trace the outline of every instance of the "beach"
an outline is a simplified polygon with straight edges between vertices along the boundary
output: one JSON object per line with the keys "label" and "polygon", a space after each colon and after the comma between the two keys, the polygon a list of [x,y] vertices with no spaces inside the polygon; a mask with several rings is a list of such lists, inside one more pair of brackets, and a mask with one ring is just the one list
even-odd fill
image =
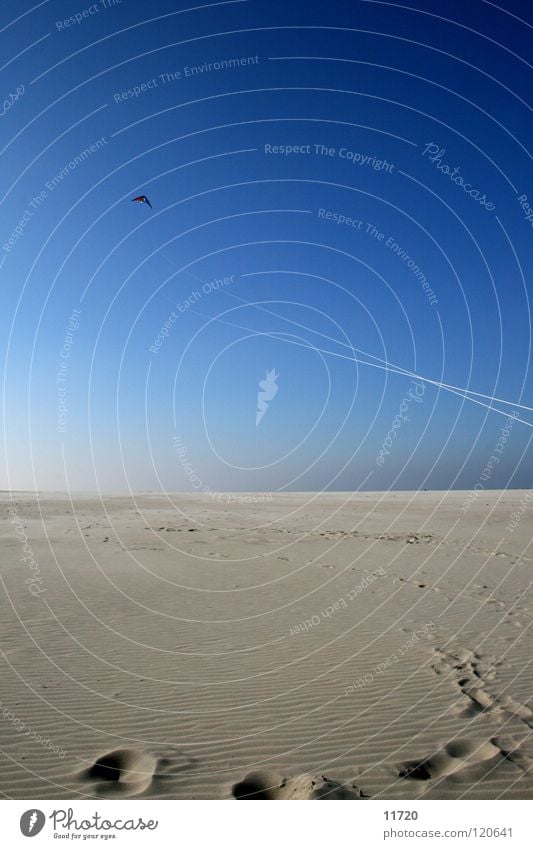
{"label": "beach", "polygon": [[531,627],[531,500],[528,490],[460,492],[156,494],[112,495],[2,493],[1,564],[2,587],[0,725],[0,790],[7,799],[153,798],[158,799],[531,799],[533,790]]}

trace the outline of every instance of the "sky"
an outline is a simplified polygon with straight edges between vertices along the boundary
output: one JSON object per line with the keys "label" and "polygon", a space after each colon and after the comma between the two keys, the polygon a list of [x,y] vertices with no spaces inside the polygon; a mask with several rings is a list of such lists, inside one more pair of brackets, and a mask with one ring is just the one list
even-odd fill
{"label": "sky", "polygon": [[[242,0],[214,3],[61,0],[21,1],[0,10],[3,103],[0,109],[1,214],[0,287],[0,347],[3,435],[0,453],[0,488],[63,491],[322,491],[523,488],[532,487],[531,289],[533,217],[531,82],[532,7],[524,0],[453,2],[417,0],[415,5],[369,0],[338,2]],[[131,200],[146,195],[152,205]]]}

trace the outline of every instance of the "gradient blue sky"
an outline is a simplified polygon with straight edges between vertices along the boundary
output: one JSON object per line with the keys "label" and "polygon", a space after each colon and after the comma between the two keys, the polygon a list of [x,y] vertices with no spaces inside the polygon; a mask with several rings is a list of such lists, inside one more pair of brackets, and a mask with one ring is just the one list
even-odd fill
{"label": "gradient blue sky", "polygon": [[[417,0],[416,9],[393,2],[226,2],[189,8],[184,2],[21,2],[0,12],[3,108],[0,139],[2,175],[0,277],[4,436],[0,460],[1,488],[53,490],[262,490],[470,488],[478,483],[512,412],[518,415],[484,487],[531,487],[531,316],[532,226],[519,200],[524,194],[533,208],[531,154],[531,5],[517,0],[463,3]],[[449,178],[424,151],[430,143],[445,151],[439,159],[495,206],[488,209]],[[256,427],[258,384],[272,368],[278,373],[277,393]],[[249,64],[187,76],[185,68],[245,57]],[[391,250],[389,238],[422,270],[436,298],[432,303],[405,258]],[[74,309],[80,311],[67,357],[61,357]],[[320,209],[362,222],[355,228],[321,216]],[[156,353],[150,350],[172,312],[177,316]],[[299,154],[266,153],[265,145],[302,146]],[[416,402],[411,379],[405,371],[427,379]],[[154,207],[129,202],[137,194],[148,194]],[[392,166],[379,171],[367,162],[372,156]],[[100,140],[99,146],[76,165],[75,158]],[[205,286],[215,279],[231,278],[218,290]],[[389,453],[376,462],[391,430]],[[333,154],[316,153],[315,145],[325,145]],[[122,95],[145,84],[139,96]]]}

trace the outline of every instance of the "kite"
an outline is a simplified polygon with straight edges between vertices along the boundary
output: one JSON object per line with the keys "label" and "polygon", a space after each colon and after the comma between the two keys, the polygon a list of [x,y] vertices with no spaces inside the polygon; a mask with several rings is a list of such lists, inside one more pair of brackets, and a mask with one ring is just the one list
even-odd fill
{"label": "kite", "polygon": [[144,195],[140,196],[139,196],[132,199],[132,203],[133,202],[147,203],[152,209],[152,206],[148,198]]}

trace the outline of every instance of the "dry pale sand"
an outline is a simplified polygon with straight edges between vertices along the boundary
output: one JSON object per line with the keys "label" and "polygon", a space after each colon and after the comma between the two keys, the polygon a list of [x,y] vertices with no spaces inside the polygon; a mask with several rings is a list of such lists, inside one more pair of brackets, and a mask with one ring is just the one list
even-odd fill
{"label": "dry pale sand", "polygon": [[[523,507],[524,492],[481,492],[466,514],[460,510],[465,493],[278,495],[263,503],[226,503],[204,495],[141,495],[133,497],[2,495],[2,584],[0,726],[0,790],[6,798],[245,798],[254,792],[262,798],[532,798],[531,637],[531,506]],[[519,521],[512,533],[506,528],[514,511]]]}

